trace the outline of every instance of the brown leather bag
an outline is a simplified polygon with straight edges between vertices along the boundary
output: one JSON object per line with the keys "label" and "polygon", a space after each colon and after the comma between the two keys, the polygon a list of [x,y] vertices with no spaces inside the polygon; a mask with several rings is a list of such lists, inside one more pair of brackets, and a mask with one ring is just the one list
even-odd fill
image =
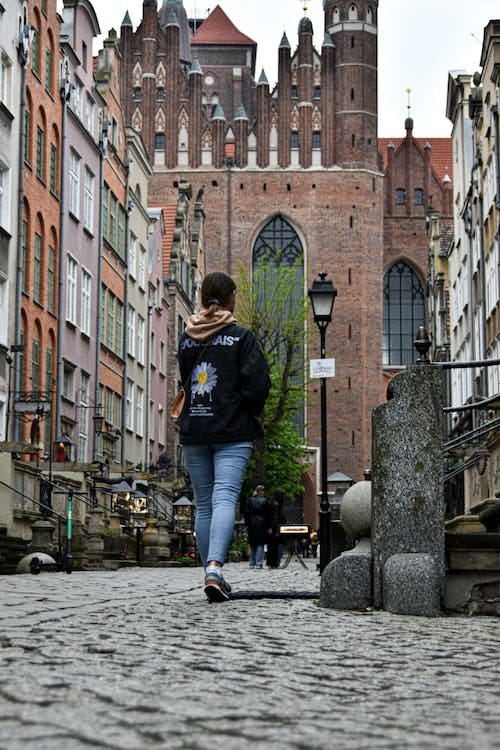
{"label": "brown leather bag", "polygon": [[177,419],[181,416],[185,401],[186,397],[186,392],[183,388],[178,391],[175,397],[171,407],[171,416],[173,419]]}

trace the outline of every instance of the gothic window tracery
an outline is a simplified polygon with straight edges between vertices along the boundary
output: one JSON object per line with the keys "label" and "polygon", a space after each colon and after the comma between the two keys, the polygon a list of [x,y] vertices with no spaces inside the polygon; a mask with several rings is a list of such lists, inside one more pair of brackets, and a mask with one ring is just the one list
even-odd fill
{"label": "gothic window tracery", "polygon": [[133,69],[132,79],[134,88],[138,87],[142,87],[142,68],[139,62],[136,63]]}
{"label": "gothic window tracery", "polygon": [[415,363],[415,353],[413,342],[418,328],[425,324],[424,289],[417,275],[410,266],[400,260],[392,266],[386,273],[384,277],[384,323],[383,346],[383,364],[388,365],[407,366]]}
{"label": "gothic window tracery", "polygon": [[137,107],[134,112],[132,116],[132,127],[138,132],[142,132],[143,118],[141,110]]}

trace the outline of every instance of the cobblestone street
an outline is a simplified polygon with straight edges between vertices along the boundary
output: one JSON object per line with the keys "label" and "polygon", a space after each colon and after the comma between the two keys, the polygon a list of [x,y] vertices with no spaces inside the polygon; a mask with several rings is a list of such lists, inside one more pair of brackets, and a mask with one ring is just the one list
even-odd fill
{"label": "cobblestone street", "polygon": [[[240,598],[224,604],[208,604],[202,594],[202,568],[157,569],[145,568],[102,572],[49,573],[0,577],[0,749],[7,750],[55,750],[168,748],[174,750],[258,750],[262,748],[301,750],[346,750],[408,748],[487,750],[500,747],[498,712],[500,704],[500,622],[497,618],[447,617],[432,619],[397,616],[382,612],[352,613],[321,609],[314,598]],[[251,570],[244,563],[225,566],[226,578],[240,594],[259,591],[319,591],[319,576],[311,559],[306,570],[295,561],[279,571]]]}

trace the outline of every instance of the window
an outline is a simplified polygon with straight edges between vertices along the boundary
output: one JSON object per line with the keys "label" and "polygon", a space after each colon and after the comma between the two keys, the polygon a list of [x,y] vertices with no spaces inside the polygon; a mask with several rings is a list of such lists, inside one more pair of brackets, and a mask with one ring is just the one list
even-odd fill
{"label": "window", "polygon": [[109,202],[110,192],[108,186],[104,186],[102,201],[102,225],[103,239],[108,239],[109,234],[108,230],[109,210]]}
{"label": "window", "polygon": [[138,284],[143,288],[145,288],[146,278],[145,280],[146,257],[146,252],[142,244],[139,249],[138,261],[137,278]]}
{"label": "window", "polygon": [[298,131],[292,131],[291,134],[291,149],[298,149],[299,147],[299,136]]}
{"label": "window", "polygon": [[[273,298],[273,292],[279,282],[279,273],[281,268],[286,269],[287,294],[283,304],[282,315],[290,317],[294,309],[298,309],[302,303],[304,292],[304,251],[298,234],[288,221],[278,215],[265,225],[256,239],[252,254],[252,267],[254,279],[259,277],[259,287],[257,291],[257,305],[266,315],[266,300]],[[297,391],[303,392],[304,351],[302,346],[296,353],[292,367],[296,374],[292,376]],[[303,436],[305,419],[304,400],[298,406],[294,420],[297,431]],[[276,356],[285,361],[284,345],[282,350]],[[265,273],[258,273],[264,264]]]}
{"label": "window", "polygon": [[37,30],[33,28],[32,50],[31,48],[32,56],[32,71],[39,77],[39,35]]}
{"label": "window", "polygon": [[144,365],[144,359],[145,353],[144,349],[145,341],[144,337],[145,335],[145,320],[142,316],[138,315],[137,318],[137,360],[140,364]]}
{"label": "window", "polygon": [[314,87],[314,99],[320,99],[321,97],[321,86],[317,85],[315,86]]}
{"label": "window", "polygon": [[136,267],[137,241],[137,237],[132,233],[130,234],[129,255],[129,259],[128,268],[130,276],[135,279],[136,275]]}
{"label": "window", "polygon": [[417,276],[411,268],[403,262],[398,262],[387,271],[384,278],[384,330],[383,361],[384,365],[394,365],[405,366],[415,364],[415,352],[413,343],[418,327],[425,324],[424,299],[424,290]]}
{"label": "window", "polygon": [[30,113],[26,109],[24,119],[25,119],[24,126],[24,131],[25,135],[24,142],[24,161],[29,163],[30,143]]}
{"label": "window", "polygon": [[4,274],[0,273],[0,345],[7,346],[7,332],[8,310],[8,280]]}
{"label": "window", "polygon": [[144,393],[143,388],[137,387],[136,396],[136,431],[137,435],[142,436],[143,434],[144,402]]}
{"label": "window", "polygon": [[54,246],[49,246],[48,251],[47,280],[47,310],[52,313],[55,313],[55,261],[56,259]]}
{"label": "window", "polygon": [[53,69],[52,60],[52,54],[51,50],[47,47],[45,55],[45,87],[48,92],[52,94],[52,67]]}
{"label": "window", "polygon": [[114,351],[118,356],[123,357],[123,327],[124,305],[119,299],[117,302],[116,315],[116,325],[115,334],[116,334]]}
{"label": "window", "polygon": [[127,325],[127,352],[131,357],[135,357],[135,339],[136,317],[135,310],[130,304],[128,308]]}
{"label": "window", "polygon": [[158,407],[158,436],[157,434],[158,443],[165,444],[165,413],[163,408],[160,404]]}
{"label": "window", "polygon": [[117,247],[119,256],[124,259],[125,257],[125,237],[126,215],[125,211],[121,205],[119,205],[118,210],[118,247]]}
{"label": "window", "polygon": [[291,86],[291,97],[293,98],[297,98],[298,96],[298,91],[297,84],[296,86],[295,84]]}
{"label": "window", "polygon": [[22,225],[22,291],[26,293],[27,291],[27,278],[26,274],[27,268],[27,232],[28,228],[25,220],[23,220]]}
{"label": "window", "polygon": [[69,194],[69,211],[77,218],[79,218],[79,204],[80,182],[80,157],[72,150],[70,155]]}
{"label": "window", "polygon": [[116,196],[111,192],[110,199],[110,213],[109,234],[108,241],[114,249],[116,247],[117,233],[117,217],[118,201]]}
{"label": "window", "polygon": [[33,339],[32,344],[32,351],[31,374],[31,389],[32,393],[36,393],[39,391],[40,381],[39,383],[40,369],[40,363],[39,359],[40,353],[40,346],[37,340]]}
{"label": "window", "polygon": [[127,378],[126,389],[126,427],[129,431],[133,429],[134,405],[134,382]]}
{"label": "window", "polygon": [[406,193],[404,188],[398,188],[397,187],[395,196],[396,204],[397,205],[404,205],[406,201]]}
{"label": "window", "polygon": [[85,125],[90,134],[93,135],[94,133],[94,125],[95,115],[94,117],[95,105],[93,99],[87,94],[85,104]]}
{"label": "window", "polygon": [[86,372],[82,372],[81,375],[80,398],[80,405],[78,425],[79,425],[78,450],[78,460],[81,462],[87,462],[88,441],[89,409],[87,408],[89,403],[89,397],[90,377]]}
{"label": "window", "polygon": [[321,147],[321,132],[319,131],[313,131],[312,138],[312,148],[317,150],[322,148]]}
{"label": "window", "polygon": [[63,393],[63,397],[69,400],[74,401],[74,368],[70,365],[64,362],[63,371],[63,385],[62,389]]}
{"label": "window", "polygon": [[82,118],[82,103],[83,87],[82,82],[76,81],[74,91],[74,110],[76,114],[81,121]]}
{"label": "window", "polygon": [[85,171],[84,194],[84,226],[89,232],[93,233],[94,227],[94,196],[95,178],[91,171],[86,166]]}
{"label": "window", "polygon": [[37,127],[36,154],[36,175],[38,179],[43,179],[43,167],[44,145],[44,134],[43,130],[39,127]]}
{"label": "window", "polygon": [[67,263],[66,302],[66,320],[71,324],[76,325],[76,303],[77,281],[77,262],[72,258],[68,256]]}
{"label": "window", "polygon": [[39,234],[35,234],[34,243],[34,260],[33,271],[34,275],[33,284],[33,300],[41,305],[41,285],[42,263],[42,239]]}
{"label": "window", "polygon": [[156,97],[157,101],[164,101],[165,99],[165,89],[162,87],[158,87],[156,93]]}
{"label": "window", "polygon": [[423,205],[424,192],[423,189],[416,188],[414,192],[414,205],[418,205],[419,206]]}
{"label": "window", "polygon": [[159,360],[159,367],[160,373],[165,374],[165,344],[162,340],[160,343]]}
{"label": "window", "polygon": [[53,352],[51,348],[47,348],[46,352],[45,361],[45,390],[52,393],[53,385],[53,363],[54,359],[53,356]]}
{"label": "window", "polygon": [[134,100],[138,102],[141,102],[142,100],[142,88],[140,87],[135,87],[134,90]]}
{"label": "window", "polygon": [[165,134],[163,133],[156,133],[155,136],[155,150],[162,151],[164,151],[165,147]]}
{"label": "window", "polygon": [[10,232],[10,170],[0,163],[0,226]]}
{"label": "window", "polygon": [[0,63],[0,101],[8,108],[10,108],[11,102],[11,87],[12,65],[11,61],[5,53],[2,53]]}
{"label": "window", "polygon": [[57,150],[55,145],[51,143],[50,148],[50,190],[55,196],[57,193]]}
{"label": "window", "polygon": [[81,282],[81,320],[80,322],[81,332],[86,335],[90,336],[91,330],[91,285],[92,279],[90,274],[84,269],[82,269]]}

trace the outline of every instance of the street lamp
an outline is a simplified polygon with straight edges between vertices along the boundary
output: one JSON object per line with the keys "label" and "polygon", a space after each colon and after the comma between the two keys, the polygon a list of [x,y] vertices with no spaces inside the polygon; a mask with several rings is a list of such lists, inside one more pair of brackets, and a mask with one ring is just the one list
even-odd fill
{"label": "street lamp", "polygon": [[[319,519],[320,557],[319,569],[321,574],[331,558],[331,512],[328,498],[327,481],[327,418],[326,395],[326,377],[322,376],[320,390],[321,432],[321,495]],[[321,359],[325,359],[325,341],[326,329],[331,321],[333,307],[337,292],[331,281],[326,279],[327,274],[322,271],[319,275],[320,279],[314,281],[308,292],[313,312],[314,320],[320,331],[320,353]]]}

